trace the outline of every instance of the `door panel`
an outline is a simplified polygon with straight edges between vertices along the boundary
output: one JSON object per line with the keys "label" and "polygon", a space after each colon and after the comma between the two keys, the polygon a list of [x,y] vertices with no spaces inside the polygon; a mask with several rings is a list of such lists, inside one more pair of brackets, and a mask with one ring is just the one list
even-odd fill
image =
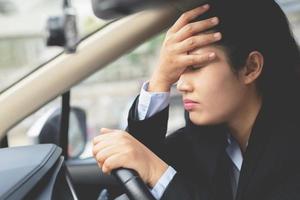
{"label": "door panel", "polygon": [[103,174],[96,162],[94,158],[88,158],[84,159],[71,160],[67,161],[66,164],[79,199],[97,199],[98,196],[102,189],[106,188],[109,192],[110,198],[114,198],[118,196],[124,192],[120,184],[112,176]]}

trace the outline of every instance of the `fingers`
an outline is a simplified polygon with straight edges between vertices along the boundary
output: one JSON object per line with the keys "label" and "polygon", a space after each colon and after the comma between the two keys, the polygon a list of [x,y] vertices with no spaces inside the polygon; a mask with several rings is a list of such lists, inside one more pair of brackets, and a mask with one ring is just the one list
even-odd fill
{"label": "fingers", "polygon": [[[106,174],[110,173],[113,169],[117,169],[122,167],[132,169],[138,172],[144,182],[152,186],[156,185],[155,184],[167,168],[167,164],[161,160],[152,152],[148,149],[141,143],[133,137],[128,133],[124,131],[119,131],[121,134],[116,130],[107,131],[108,133],[98,136],[93,147],[93,153],[98,165],[102,170],[102,172]],[[105,132],[107,130],[100,130]]]}
{"label": "fingers", "polygon": [[182,14],[178,20],[175,23],[169,30],[169,32],[173,32],[174,33],[178,31],[182,28],[187,24],[200,15],[204,14],[209,8],[210,6],[208,4],[204,4],[206,5],[201,6],[186,12]]}
{"label": "fingers", "polygon": [[104,135],[97,136],[95,139],[94,137],[92,153],[95,158],[97,154],[104,149],[117,145],[120,145],[126,142],[124,142],[125,140],[121,137],[126,137],[120,134],[121,133],[116,133],[112,132],[112,133]]}
{"label": "fingers", "polygon": [[213,17],[213,18],[208,19],[192,23],[186,25],[176,33],[175,33],[174,37],[174,41],[177,42],[178,42],[182,41],[192,36],[205,31],[219,24],[219,20],[217,17]]}
{"label": "fingers", "polygon": [[105,128],[101,128],[100,131],[101,135],[102,134],[108,133],[113,131],[113,129]]}
{"label": "fingers", "polygon": [[101,128],[100,133],[100,135],[96,136],[93,140],[93,144],[95,145],[101,141],[101,140],[105,140],[111,138],[112,136],[113,138],[115,134],[119,134],[123,132],[120,130],[116,130],[105,128]]}
{"label": "fingers", "polygon": [[119,153],[120,151],[120,149],[116,146],[109,146],[105,148],[101,148],[100,150],[96,151],[97,152],[95,156],[94,156],[97,161],[102,165],[103,165],[103,164],[107,158],[108,158],[114,155]]}
{"label": "fingers", "polygon": [[116,154],[111,156],[105,160],[102,166],[102,172],[106,174],[110,173],[112,171],[110,170],[116,169],[122,167],[123,167],[124,164],[127,159],[126,160],[126,156],[122,156],[121,154]]}
{"label": "fingers", "polygon": [[126,132],[120,130],[102,129],[101,128],[101,133],[105,133],[94,138],[93,143],[94,143],[92,151],[94,157],[97,161],[100,166],[103,166],[104,162],[109,158],[115,155],[120,154],[131,152],[130,150],[130,146],[133,145],[134,139]]}
{"label": "fingers", "polygon": [[111,166],[110,161],[108,161],[108,166],[107,168],[107,164],[104,163],[112,157],[114,157],[120,154],[123,154],[124,149],[122,143],[123,142],[118,141],[120,137],[118,136],[123,134],[112,132],[112,130],[105,132],[106,130],[101,129],[101,132],[104,131],[104,135],[100,135],[95,138],[94,141],[93,150],[92,148],[93,155],[96,160],[99,167],[102,168],[103,173],[107,173],[106,174],[110,172],[113,166]]}
{"label": "fingers", "polygon": [[196,22],[190,22],[198,16],[204,13],[209,9],[209,5],[205,5],[194,9],[184,13],[168,31],[164,40],[160,53],[159,61],[157,66],[150,80],[151,91],[168,91],[170,86],[177,81],[181,75],[189,65],[187,64],[192,64],[196,63],[197,65],[201,64],[202,60],[206,62],[213,58],[214,54],[209,57],[205,55],[201,56],[194,57],[192,56],[186,57],[189,51],[206,46],[212,43],[221,39],[221,37],[219,34],[215,36],[213,34],[209,34],[206,32],[219,23],[219,19],[216,17]]}
{"label": "fingers", "polygon": [[180,62],[186,66],[197,65],[199,65],[213,61],[216,57],[216,53],[212,52],[207,52],[207,53],[196,55],[191,55],[181,56],[179,60]]}
{"label": "fingers", "polygon": [[220,40],[221,40],[222,36],[220,32],[216,33],[204,34],[193,36],[175,45],[174,49],[176,49],[176,52],[181,53],[188,52],[193,50],[199,47],[202,47],[211,44]]}

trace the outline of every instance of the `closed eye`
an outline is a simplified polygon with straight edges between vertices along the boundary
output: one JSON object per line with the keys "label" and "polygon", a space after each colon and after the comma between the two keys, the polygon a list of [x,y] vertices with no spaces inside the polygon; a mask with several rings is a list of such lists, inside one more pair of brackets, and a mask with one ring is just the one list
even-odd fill
{"label": "closed eye", "polygon": [[189,66],[189,68],[191,71],[195,71],[200,69],[204,67],[204,65],[192,65],[194,66]]}

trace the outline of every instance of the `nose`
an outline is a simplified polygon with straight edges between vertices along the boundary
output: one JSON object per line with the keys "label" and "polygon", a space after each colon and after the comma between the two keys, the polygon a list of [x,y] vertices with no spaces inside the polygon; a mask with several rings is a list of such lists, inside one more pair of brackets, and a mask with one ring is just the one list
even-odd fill
{"label": "nose", "polygon": [[192,92],[192,86],[188,79],[187,80],[187,75],[183,73],[180,77],[177,83],[177,87],[176,85],[178,91],[183,94],[190,92]]}

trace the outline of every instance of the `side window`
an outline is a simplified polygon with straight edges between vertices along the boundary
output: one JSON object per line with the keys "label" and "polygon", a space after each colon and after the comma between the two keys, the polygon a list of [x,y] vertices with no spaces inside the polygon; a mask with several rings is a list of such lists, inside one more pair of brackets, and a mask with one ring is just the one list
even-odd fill
{"label": "side window", "polygon": [[[164,37],[164,33],[146,42],[131,52],[125,55],[71,89],[71,106],[84,111],[86,115],[86,130],[87,142],[85,147],[85,151],[81,154],[81,158],[91,157],[91,139],[95,136],[99,134],[99,130],[103,127],[118,129],[125,129],[127,125],[127,115],[130,107],[136,96],[139,94],[142,84],[149,79],[152,71],[158,61],[160,47]],[[15,146],[35,144],[39,142],[38,134],[41,129],[41,125],[55,110],[61,106],[61,97],[58,97],[25,119],[8,132],[8,136],[9,146]],[[172,89],[170,115],[168,128],[170,133],[178,128],[183,126],[184,122],[183,113],[183,108],[181,104],[181,98],[174,87]],[[82,138],[74,137],[69,137],[69,141],[74,141],[81,145]],[[76,153],[80,151],[78,146],[72,145],[69,148]],[[79,128],[75,127],[69,127],[69,132],[75,132]],[[72,115],[70,115],[70,123],[72,120]]]}
{"label": "side window", "polygon": [[[142,84],[148,80],[157,62],[161,45],[164,38],[164,34],[162,34],[146,42],[131,52],[112,63],[89,78],[74,88],[73,88],[71,96],[71,102],[72,106],[83,108],[87,114],[88,138],[88,149],[91,148],[91,140],[94,136],[98,135],[101,128],[104,127],[116,129],[125,129],[127,125],[127,114],[132,103],[140,91]],[[169,126],[169,132],[183,126],[184,122],[183,113],[183,108],[181,105],[181,98],[175,88],[172,92],[170,113]],[[83,157],[91,156],[91,151],[87,150]]]}
{"label": "side window", "polygon": [[299,46],[300,44],[300,1],[298,0],[276,0],[276,1],[281,7],[287,16],[291,26],[293,32],[296,40],[297,40]]}
{"label": "side window", "polygon": [[42,128],[41,125],[48,114],[49,115],[55,109],[59,107],[61,104],[61,98],[57,98],[52,101],[35,112],[28,117],[26,118],[8,132],[8,142],[10,147],[15,146],[30,145],[38,143],[38,135],[37,135],[40,129]]}
{"label": "side window", "polygon": [[[8,143],[10,147],[15,146],[31,145],[35,144],[44,143],[50,143],[59,144],[61,140],[60,141],[61,117],[61,111],[62,97],[58,97],[32,114],[17,125],[8,132]],[[84,152],[86,144],[86,137],[87,133],[86,122],[86,112],[78,107],[71,107],[70,111],[68,129],[68,156],[71,158],[77,158]]]}

